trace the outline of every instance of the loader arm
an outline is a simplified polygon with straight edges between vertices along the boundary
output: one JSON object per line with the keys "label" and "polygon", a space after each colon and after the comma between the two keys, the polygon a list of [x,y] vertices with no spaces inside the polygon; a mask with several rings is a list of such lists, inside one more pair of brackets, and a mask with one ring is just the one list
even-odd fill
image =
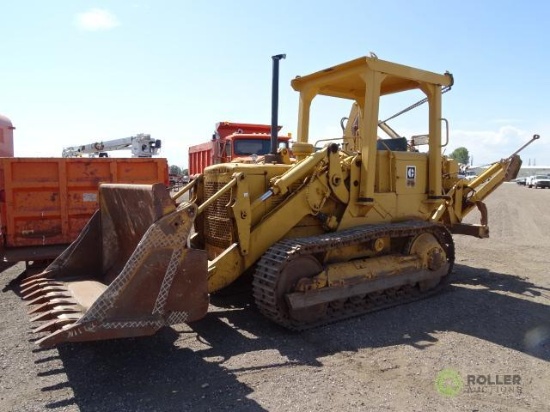
{"label": "loader arm", "polygon": [[[225,191],[236,185],[237,189],[236,201],[232,208],[239,235],[238,240],[215,259],[209,262],[208,271],[208,292],[215,292],[229,285],[256,262],[265,252],[268,248],[281,239],[304,218],[308,215],[317,213],[326,199],[333,194],[326,172],[330,170],[329,163],[339,164],[337,151],[334,146],[327,146],[322,150],[311,155],[304,161],[295,165],[282,175],[276,178],[267,192],[250,203],[249,198],[238,194],[241,186],[240,193],[247,193],[247,177],[243,174],[238,175],[226,185]],[[249,219],[242,219],[243,211],[252,212],[272,196],[285,196],[283,200],[278,207],[261,219],[259,223],[251,227]],[[289,186],[301,182],[301,187],[297,190],[289,191]],[[201,205],[198,210],[205,210]],[[222,195],[218,192],[216,196]]]}

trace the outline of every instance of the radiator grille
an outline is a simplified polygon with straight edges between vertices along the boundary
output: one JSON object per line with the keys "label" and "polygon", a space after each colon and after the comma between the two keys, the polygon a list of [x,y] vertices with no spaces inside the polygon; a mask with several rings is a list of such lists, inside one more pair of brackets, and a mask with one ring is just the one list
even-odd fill
{"label": "radiator grille", "polygon": [[[225,249],[229,247],[233,242],[233,229],[227,206],[230,200],[231,191],[229,190],[218,199],[210,206],[206,209],[205,214],[206,243],[210,245]],[[205,194],[207,199],[219,191],[227,182],[207,182],[205,184]]]}

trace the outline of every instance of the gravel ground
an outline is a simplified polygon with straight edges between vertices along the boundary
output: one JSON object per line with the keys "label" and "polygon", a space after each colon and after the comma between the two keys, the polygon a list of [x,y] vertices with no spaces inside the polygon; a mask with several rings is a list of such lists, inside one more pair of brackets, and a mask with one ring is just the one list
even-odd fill
{"label": "gravel ground", "polygon": [[[0,278],[0,311],[0,411],[210,411],[225,410],[268,411],[427,411],[550,411],[550,281],[548,275],[550,248],[550,190],[536,190],[506,184],[488,199],[491,239],[481,240],[456,236],[457,258],[452,285],[436,297],[301,333],[291,333],[269,322],[255,311],[246,290],[236,290],[232,295],[218,298],[206,318],[189,326],[164,329],[154,337],[69,345],[47,350],[38,348],[23,304],[13,286],[24,267],[19,265],[5,271]],[[435,382],[439,372],[446,369],[451,371],[436,390]],[[491,380],[515,379],[514,384],[488,385],[487,374]],[[468,385],[468,375],[473,375],[477,383]]]}

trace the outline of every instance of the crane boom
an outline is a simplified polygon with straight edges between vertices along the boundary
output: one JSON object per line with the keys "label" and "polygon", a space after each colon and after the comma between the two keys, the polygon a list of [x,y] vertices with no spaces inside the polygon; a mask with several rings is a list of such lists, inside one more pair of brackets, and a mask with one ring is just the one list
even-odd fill
{"label": "crane boom", "polygon": [[88,144],[77,146],[65,147],[62,153],[62,157],[66,158],[71,157],[80,157],[86,154],[92,157],[98,156],[101,157],[108,157],[107,151],[124,150],[130,149],[133,157],[144,158],[148,158],[158,154],[161,147],[161,140],[151,138],[150,134],[145,134],[141,133],[134,136],[106,141],[100,141]]}

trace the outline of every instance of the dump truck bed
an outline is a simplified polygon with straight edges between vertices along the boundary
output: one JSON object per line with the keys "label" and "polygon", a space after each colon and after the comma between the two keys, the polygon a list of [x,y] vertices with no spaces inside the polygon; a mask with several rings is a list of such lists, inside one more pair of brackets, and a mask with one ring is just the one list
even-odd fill
{"label": "dump truck bed", "polygon": [[97,197],[99,184],[110,182],[146,184],[159,183],[167,183],[168,175],[167,159],[136,158],[0,158],[0,213],[3,255],[5,260],[36,260],[54,257],[67,245],[74,241],[98,207]]}

